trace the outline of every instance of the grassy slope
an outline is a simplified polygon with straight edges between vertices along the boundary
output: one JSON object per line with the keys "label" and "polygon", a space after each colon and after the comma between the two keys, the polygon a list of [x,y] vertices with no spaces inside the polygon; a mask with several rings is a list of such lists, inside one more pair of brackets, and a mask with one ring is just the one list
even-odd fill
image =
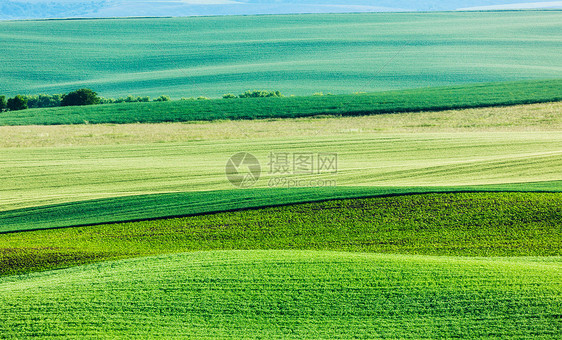
{"label": "grassy slope", "polygon": [[[522,183],[515,186],[487,187],[493,190],[559,190],[562,168],[560,153],[562,121],[560,103],[525,106],[365,117],[298,119],[244,122],[229,121],[197,124],[127,125],[5,127],[0,129],[2,152],[0,188],[1,231],[40,228],[180,215],[267,205],[276,200],[283,203],[406,192],[428,192],[427,186],[448,186],[437,190],[459,190],[468,186]],[[338,188],[283,190],[233,191],[224,174],[224,166],[230,155],[242,151],[253,152],[262,163],[264,174],[256,188],[265,189],[273,175],[268,174],[269,152],[337,152],[339,156],[339,174],[311,176],[315,179],[337,180]],[[350,185],[377,187],[373,188],[345,188]],[[291,179],[306,179],[308,176],[292,176]],[[27,210],[16,209],[35,207]]]}
{"label": "grassy slope", "polygon": [[433,194],[330,201],[181,218],[72,228],[43,230],[20,233],[0,234],[0,275],[42,270],[113,259],[190,251],[223,250],[291,249],[464,256],[562,256],[562,193],[460,193],[454,194]]}
{"label": "grassy slope", "polygon": [[[269,173],[269,156],[271,152],[306,153],[338,153],[338,174],[307,175],[291,175],[289,179],[335,180],[338,186],[460,186],[552,181],[561,180],[562,166],[562,135],[558,132],[506,132],[484,133],[468,131],[445,133],[419,133],[403,134],[368,132],[316,135],[315,129],[296,137],[284,137],[283,133],[254,138],[253,134],[237,139],[215,139],[177,143],[156,143],[120,146],[118,137],[112,145],[29,148],[2,148],[0,180],[0,211],[11,210],[20,208],[141,194],[189,192],[234,189],[225,177],[225,164],[233,154],[244,151],[253,153],[262,164],[263,175],[255,188],[269,188],[269,180],[280,177]],[[356,129],[362,128],[357,122]]]}
{"label": "grassy slope", "polygon": [[274,88],[289,94],[302,95],[323,92],[346,93],[469,83],[552,78],[562,77],[561,58],[559,51],[562,11],[530,11],[526,12],[480,13],[416,13],[272,16],[63,21],[0,22],[0,55],[4,56],[0,65],[0,87],[2,94],[11,95],[21,92],[32,94],[65,92],[86,86],[94,89],[107,96],[134,94],[155,96],[166,94],[178,97],[200,96],[218,96],[228,92],[238,93],[251,88]]}
{"label": "grassy slope", "polygon": [[560,258],[543,258],[471,259],[461,258],[290,251],[230,251],[194,253],[106,263],[52,272],[0,279],[0,331],[4,336],[83,337],[218,338],[381,338],[446,338],[461,337],[468,338],[497,337],[554,338],[560,331],[561,286]]}
{"label": "grassy slope", "polygon": [[178,216],[184,216],[290,204],[347,198],[386,196],[440,192],[562,192],[562,181],[548,181],[544,182],[504,184],[494,185],[450,187],[341,187],[307,188],[281,188],[242,190],[229,190],[128,196],[37,207],[12,210],[0,212],[0,233],[107,223],[144,220]]}
{"label": "grassy slope", "polygon": [[[271,250],[206,252],[113,262],[0,279],[0,335],[23,336],[194,337],[362,337],[554,337],[560,333],[560,258],[464,258]],[[284,42],[293,59],[268,54],[263,44],[267,31],[278,31],[271,18],[250,18],[263,29],[243,28],[243,18],[222,21],[215,31],[177,30],[177,23],[203,27],[216,18],[172,19],[164,25],[146,20],[133,21],[140,27],[132,32],[168,33],[169,39],[158,46],[150,36],[129,45],[130,51],[95,34],[101,22],[58,22],[58,36],[44,26],[52,23],[14,24],[0,34],[11,42],[0,47],[2,54],[12,56],[3,73],[10,85],[33,90],[73,88],[83,84],[98,85],[102,91],[143,89],[143,94],[186,92],[185,83],[194,84],[196,95],[224,84],[248,87],[253,78],[261,88],[265,78],[298,87],[294,91],[320,90],[318,80],[350,81],[338,89],[328,81],[322,84],[344,91],[376,83],[393,88],[465,82],[532,78],[556,75],[561,71],[551,63],[559,58],[556,49],[560,12],[551,14],[526,12],[494,15],[444,13],[396,15],[396,22],[364,22],[384,16],[338,16],[338,26],[321,16],[310,16],[322,24],[314,29],[294,16],[282,17],[294,25],[288,36],[274,36],[266,43],[276,50]],[[236,212],[186,219],[18,233],[0,235],[3,262],[19,271],[39,270],[94,261],[172,251],[192,251],[201,244],[211,249],[254,248],[265,243],[269,248],[334,249],[444,255],[560,255],[560,194],[467,194],[462,195],[410,196],[373,200],[371,205],[358,201],[332,202],[306,206],[269,209],[271,219],[263,220],[261,212]],[[472,132],[460,134],[369,135],[317,138],[313,134],[294,139],[255,138],[160,145],[2,149],[1,209],[129,194],[224,188],[221,168],[230,152],[250,150],[264,157],[272,150],[340,151],[346,160],[340,177],[343,184],[480,184],[560,180],[560,138],[557,132],[485,135]],[[256,35],[262,40],[245,50],[229,37],[229,56],[196,46],[234,28],[241,41]],[[395,54],[400,64],[391,63],[374,81],[367,70],[373,59],[382,66]],[[295,41],[295,35],[316,30],[327,38],[323,41]],[[129,22],[116,20],[115,40],[131,36]],[[63,39],[78,27],[93,33],[81,41]],[[349,50],[361,52],[354,58],[313,58],[329,51],[349,56]],[[175,70],[178,60],[186,60],[198,78]],[[370,39],[382,26],[394,32],[373,44]],[[16,60],[41,62],[22,73]],[[148,55],[142,44],[173,49]],[[177,53],[179,45],[194,47],[202,55]],[[169,65],[153,65],[149,62],[164,55],[169,56]],[[400,54],[404,42],[415,29],[426,36],[412,38]],[[251,56],[256,59],[235,68],[231,63]],[[197,42],[186,38],[186,32],[199,34]],[[351,65],[332,65],[333,60],[344,60]],[[39,40],[35,49],[21,48]],[[295,228],[301,221],[307,233]],[[64,57],[58,50],[75,51]],[[285,65],[295,78],[288,79]],[[327,74],[326,69],[346,71]],[[372,226],[379,225],[379,233],[373,233]],[[360,204],[342,208],[336,204]],[[383,229],[392,220],[393,229]],[[507,62],[505,49],[512,51]],[[64,59],[71,56],[79,65]],[[277,229],[267,224],[275,220]],[[63,64],[69,72],[60,72]]]}
{"label": "grassy slope", "polygon": [[233,99],[138,103],[130,103],[81,107],[72,107],[37,109],[3,113],[0,117],[0,125],[54,125],[58,124],[143,123],[206,121],[230,119],[253,119],[306,117],[321,115],[351,116],[403,112],[428,111],[536,103],[562,100],[562,80],[546,80],[499,83],[493,83],[384,92],[370,94],[352,95],[275,98]]}

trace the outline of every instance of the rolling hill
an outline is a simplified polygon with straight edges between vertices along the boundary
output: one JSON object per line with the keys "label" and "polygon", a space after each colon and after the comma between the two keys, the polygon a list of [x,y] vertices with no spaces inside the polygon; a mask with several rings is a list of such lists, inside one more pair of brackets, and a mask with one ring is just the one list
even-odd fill
{"label": "rolling hill", "polygon": [[[258,339],[439,338],[556,338],[562,331],[562,60],[560,56],[562,11],[515,11],[490,13],[456,12],[71,20],[0,21],[0,95],[65,92],[87,86],[106,96],[139,95],[210,96],[253,89],[281,90],[288,97],[168,101],[0,112],[0,338],[114,338]],[[0,3],[0,15],[57,15],[70,11],[72,16],[149,12],[152,16],[185,11],[236,8],[292,11],[373,10],[373,6],[414,6],[431,10],[460,5],[461,1],[439,2],[306,0],[298,3],[245,0],[180,1],[113,1],[92,2],[32,0]],[[505,1],[462,1],[463,6],[504,6]]]}
{"label": "rolling hill", "polygon": [[533,192],[556,193],[562,192],[562,181],[545,181],[543,182],[487,185],[436,187],[421,186],[403,187],[371,187],[355,186],[316,188],[276,188],[245,190],[228,190],[170,193],[146,195],[138,195],[73,202],[4,211],[0,211],[0,233],[25,231],[132,221],[152,220],[177,216],[189,216],[228,211],[233,211],[320,201],[366,197],[387,197],[405,195],[436,193],[489,192]]}
{"label": "rolling hill", "polygon": [[0,69],[0,94],[11,96],[16,94],[63,93],[83,87],[90,87],[106,97],[133,95],[146,95],[154,97],[164,94],[175,98],[204,96],[217,97],[229,92],[240,93],[249,89],[279,90],[288,95],[310,95],[317,92],[340,94],[474,83],[562,78],[560,45],[561,11],[523,11],[495,13],[443,12],[421,13],[399,13],[205,17],[146,19],[24,21],[0,21],[0,54],[4,56]]}
{"label": "rolling hill", "polygon": [[[486,192],[481,188],[473,188],[473,192],[460,192],[453,188],[439,192],[422,194],[414,188],[390,189],[380,190],[379,197],[355,199],[370,192],[364,188],[354,191],[350,188],[327,195],[320,190],[317,196],[312,196],[310,190],[295,190],[289,194],[278,192],[266,202],[251,199],[251,194],[246,197],[247,203],[240,203],[245,198],[231,193],[212,193],[220,204],[209,204],[210,199],[192,203],[191,212],[200,215],[177,218],[164,218],[135,222],[77,226],[87,220],[75,220],[72,228],[50,229],[28,231],[20,218],[20,229],[8,234],[0,234],[0,275],[9,275],[60,268],[110,260],[190,251],[291,249],[428,255],[471,256],[562,256],[562,207],[558,204],[562,196],[562,187],[556,192],[533,192],[531,185],[524,189],[532,192],[510,192],[510,186],[498,186],[495,192]],[[66,216],[68,221],[78,215],[59,209],[59,215],[36,226],[47,228]],[[136,203],[137,208],[160,210],[165,201],[160,206]],[[214,213],[221,210],[249,207],[253,209]],[[298,204],[298,202],[338,198],[344,199]],[[117,208],[106,204],[108,212],[119,212]],[[9,219],[2,213],[1,223]],[[232,198],[228,205],[224,204],[228,196]],[[268,203],[281,205],[267,208]],[[372,188],[371,195],[376,195],[376,190]],[[201,208],[206,203],[209,207]]]}
{"label": "rolling hill", "polygon": [[331,339],[355,337],[360,338],[415,338],[492,337],[553,338],[560,332],[560,258],[466,258],[302,251],[227,251],[180,254],[105,263],[29,275],[0,278],[0,332],[7,337],[27,337],[194,338],[298,338]]}
{"label": "rolling hill", "polygon": [[276,183],[277,176],[271,173],[268,165],[270,153],[338,153],[339,173],[319,176],[291,175],[286,180],[322,180],[331,188],[335,179],[337,186],[408,187],[491,185],[559,181],[562,166],[560,154],[562,120],[560,102],[512,107],[339,118],[332,117],[250,121],[223,121],[182,124],[155,124],[40,126],[0,127],[0,141],[3,170],[0,174],[0,211],[115,197],[235,189],[225,176],[225,165],[229,157],[239,152],[253,153],[262,164],[262,177],[255,187],[265,189],[287,187],[290,183]]}

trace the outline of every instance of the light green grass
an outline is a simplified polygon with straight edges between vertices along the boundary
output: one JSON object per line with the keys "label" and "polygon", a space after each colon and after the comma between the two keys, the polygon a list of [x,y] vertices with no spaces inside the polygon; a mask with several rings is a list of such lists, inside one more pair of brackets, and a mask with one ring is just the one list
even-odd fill
{"label": "light green grass", "polygon": [[125,145],[79,146],[34,148],[2,148],[0,180],[0,210],[6,210],[95,199],[147,194],[235,189],[225,177],[225,166],[229,157],[238,152],[250,152],[260,160],[264,174],[255,188],[267,188],[270,179],[279,175],[269,174],[269,156],[271,152],[338,153],[338,174],[298,175],[289,178],[335,181],[338,186],[391,186],[395,187],[432,186],[462,186],[551,181],[562,180],[562,134],[556,131],[546,132],[497,132],[492,134],[478,132],[385,134],[373,132],[362,134],[333,134],[316,136],[312,130],[302,136],[286,138],[282,135],[256,138],[250,136],[234,140],[210,140],[179,143],[162,143]]}
{"label": "light green grass", "polygon": [[203,95],[215,97],[230,92],[239,93],[249,89],[276,89],[288,94],[310,95],[316,92],[346,93],[469,83],[554,78],[562,77],[560,46],[561,41],[562,11],[520,11],[481,13],[454,12],[440,13],[397,13],[185,18],[59,21],[17,21],[0,23],[0,53],[3,57],[0,67],[0,88],[5,95],[67,92],[82,87],[91,87],[106,96],[137,95],[187,97]]}
{"label": "light green grass", "polygon": [[138,103],[113,104],[73,107],[59,107],[6,112],[0,115],[0,125],[42,125],[114,123],[119,124],[229,120],[252,119],[291,118],[321,116],[353,116],[424,111],[439,111],[455,109],[487,107],[562,101],[562,80],[543,80],[462,85],[462,86],[439,87],[349,95],[270,98],[250,98]]}
{"label": "light green grass", "polygon": [[[219,250],[295,249],[461,256],[562,256],[562,193],[449,193],[339,200],[171,219],[14,233],[0,235],[0,275],[45,270],[114,259],[190,251]],[[278,204],[280,199],[270,199]]]}
{"label": "light green grass", "polygon": [[560,312],[562,297],[560,258],[461,258],[302,251],[227,251],[184,254],[97,264],[64,270],[0,279],[0,331],[4,337],[87,338],[296,338],[325,339],[344,338],[477,338],[494,337],[553,338],[560,333]]}
{"label": "light green grass", "polygon": [[213,122],[138,124],[88,124],[37,126],[0,126],[0,148],[49,147],[62,147],[76,145],[84,146],[124,144],[171,143],[198,141],[244,139],[249,137],[256,139],[280,136],[291,138],[306,136],[354,136],[378,133],[466,132],[477,131],[490,133],[501,132],[511,132],[515,134],[532,131],[562,131],[562,101],[549,103],[428,112],[419,112],[347,117],[335,117],[331,116],[290,119],[273,119],[237,121],[227,120]]}

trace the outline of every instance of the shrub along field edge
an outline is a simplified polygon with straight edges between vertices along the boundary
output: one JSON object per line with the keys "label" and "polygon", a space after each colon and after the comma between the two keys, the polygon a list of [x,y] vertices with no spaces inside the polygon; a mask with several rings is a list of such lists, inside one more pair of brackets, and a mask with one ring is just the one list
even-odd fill
{"label": "shrub along field edge", "polygon": [[555,80],[490,83],[443,87],[423,88],[365,94],[315,96],[303,97],[278,97],[172,101],[127,103],[72,107],[47,108],[5,112],[0,115],[0,125],[59,125],[63,124],[144,123],[203,121],[249,119],[294,118],[324,115],[341,116],[366,115],[407,112],[432,111],[552,102],[562,100],[562,79]]}

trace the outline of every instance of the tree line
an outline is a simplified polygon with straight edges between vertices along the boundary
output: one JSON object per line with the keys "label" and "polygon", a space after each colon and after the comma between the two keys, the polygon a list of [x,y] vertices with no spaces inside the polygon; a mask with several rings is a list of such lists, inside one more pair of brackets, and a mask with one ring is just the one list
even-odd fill
{"label": "tree line", "polygon": [[[24,110],[30,108],[42,108],[68,106],[78,106],[106,104],[142,102],[150,102],[151,98],[147,96],[133,96],[121,97],[116,99],[100,97],[97,93],[90,89],[84,88],[65,94],[58,94],[50,95],[46,94],[32,95],[18,95],[8,99],[4,96],[0,96],[0,112],[7,110],[12,111]],[[247,98],[285,97],[278,91],[250,90],[239,95],[231,94],[231,93],[223,95],[223,99]],[[163,95],[152,100],[154,102],[163,102],[172,100],[169,96]],[[182,100],[208,100],[211,98],[201,97],[195,98],[182,98]]]}
{"label": "tree line", "polygon": [[40,108],[66,106],[79,106],[100,104],[101,100],[97,93],[89,89],[81,89],[65,94],[45,95],[47,94],[33,95],[17,95],[14,97],[6,100],[6,96],[0,96],[0,111],[6,110],[15,111],[24,110],[30,108]]}

